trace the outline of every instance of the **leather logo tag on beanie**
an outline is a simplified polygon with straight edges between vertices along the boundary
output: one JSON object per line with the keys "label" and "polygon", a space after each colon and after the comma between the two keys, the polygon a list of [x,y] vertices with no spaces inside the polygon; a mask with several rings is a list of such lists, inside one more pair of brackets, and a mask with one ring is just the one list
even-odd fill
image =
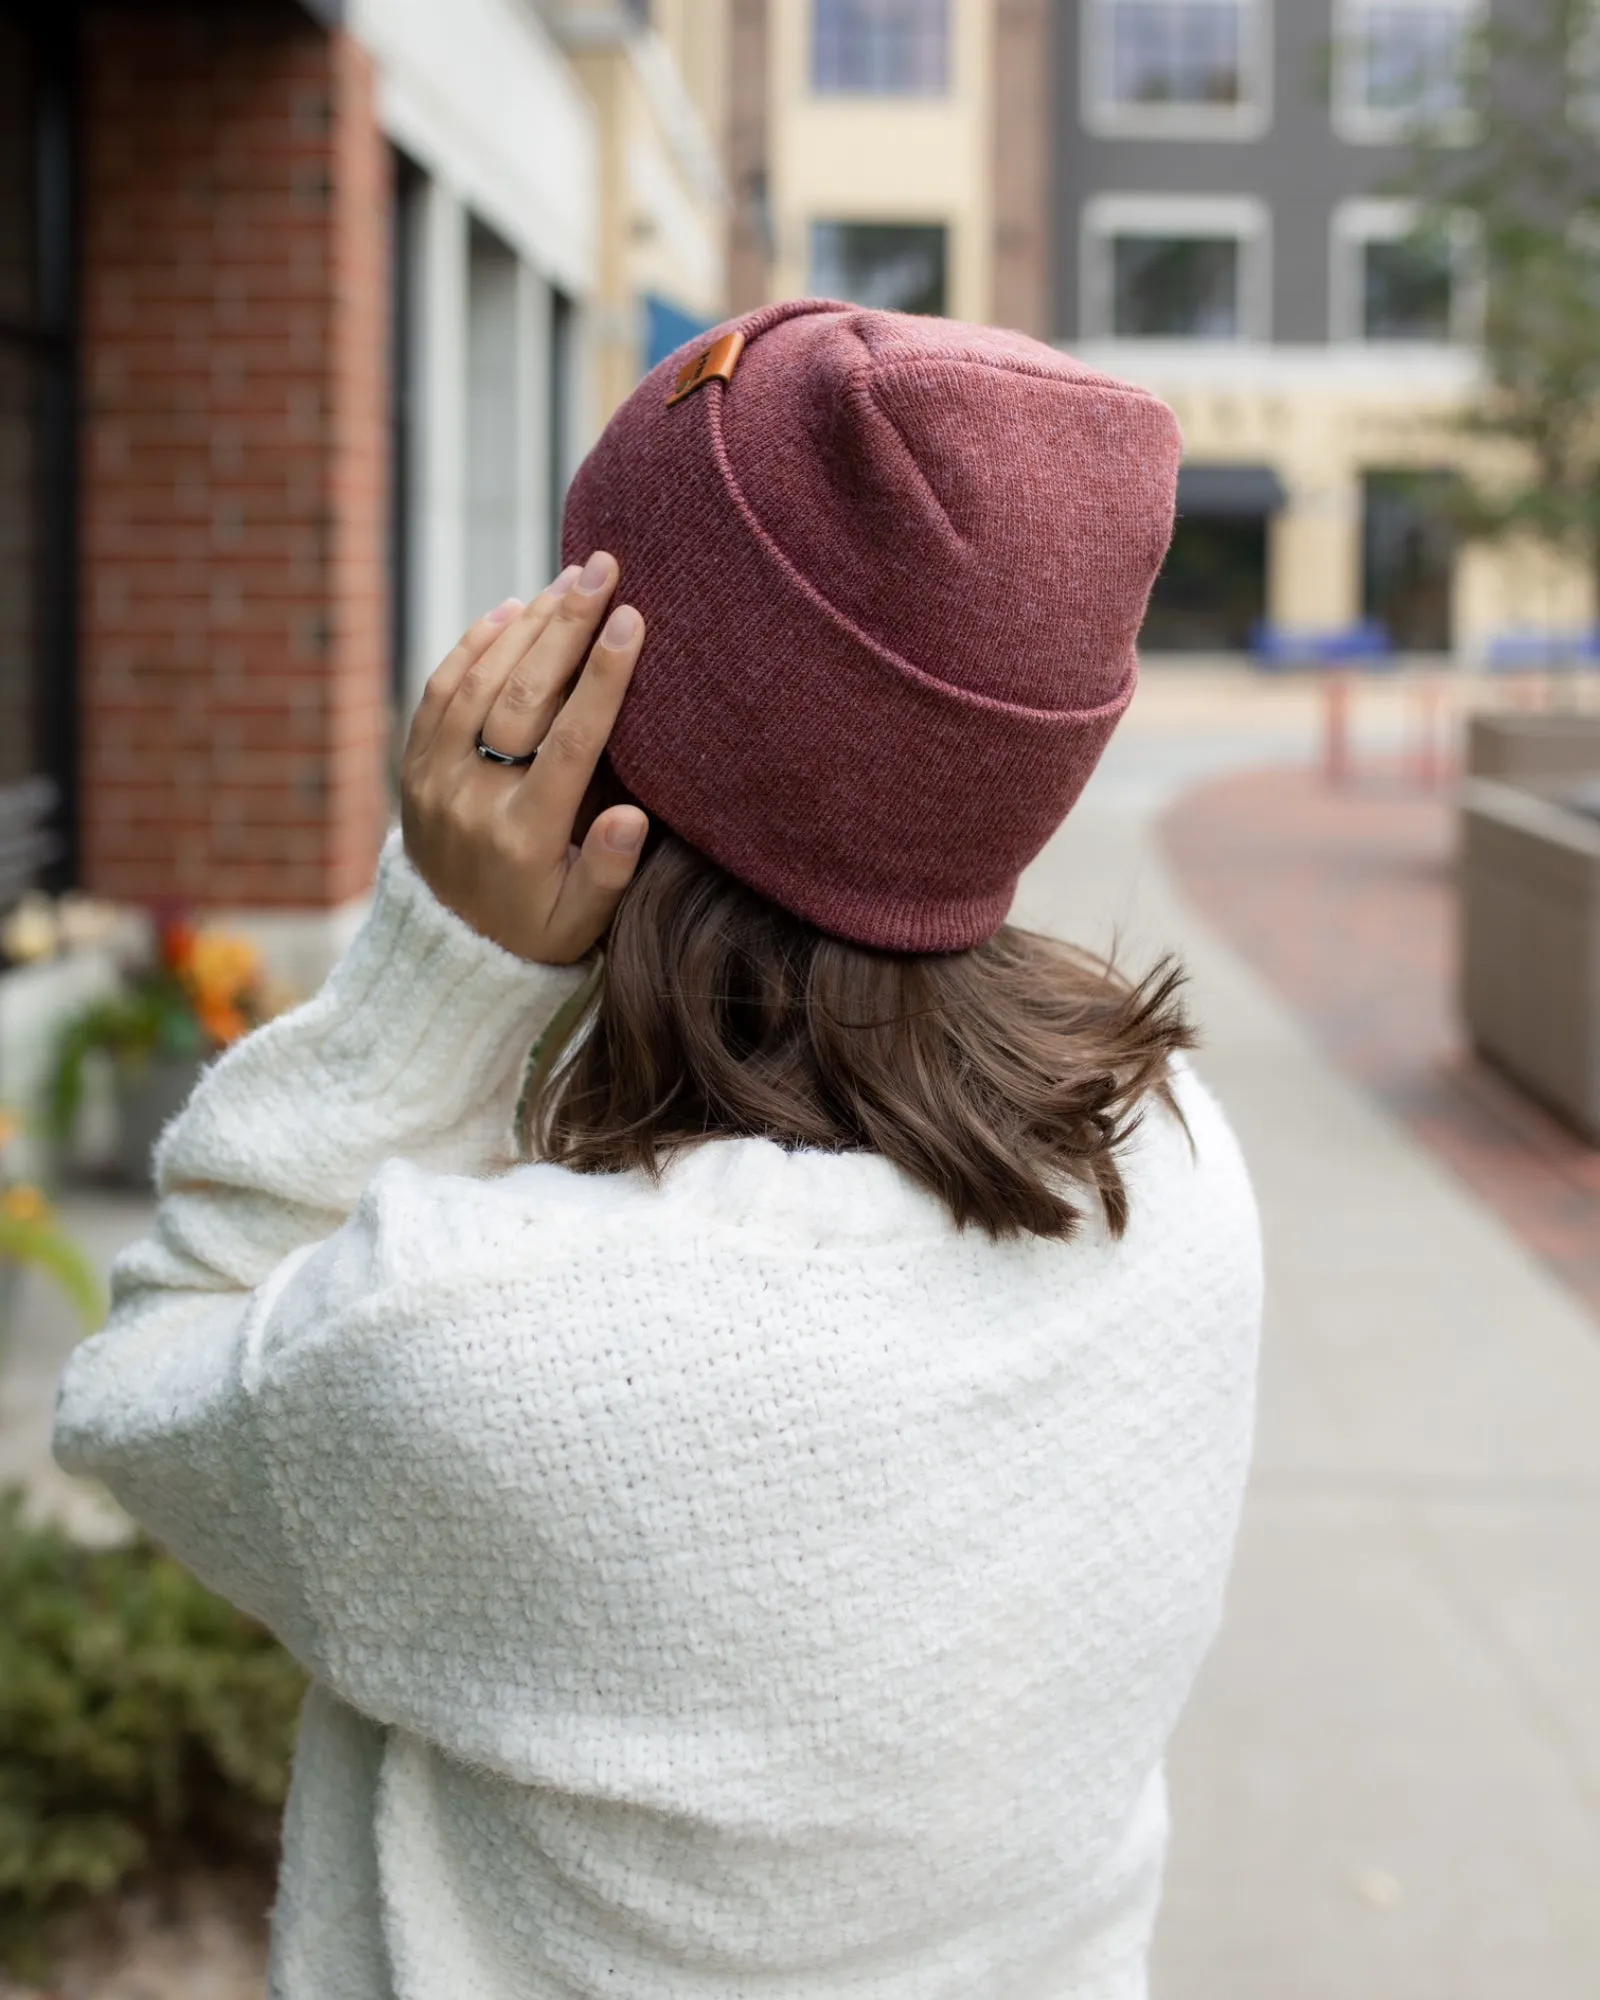
{"label": "leather logo tag on beanie", "polygon": [[667,398],[667,406],[671,407],[711,380],[730,381],[745,344],[745,334],[736,330],[725,335],[702,352],[678,373],[672,394]]}

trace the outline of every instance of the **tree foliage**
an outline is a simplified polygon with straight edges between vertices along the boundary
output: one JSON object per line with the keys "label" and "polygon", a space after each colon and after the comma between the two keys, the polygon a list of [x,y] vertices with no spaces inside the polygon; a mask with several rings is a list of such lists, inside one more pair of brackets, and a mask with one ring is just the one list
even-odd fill
{"label": "tree foliage", "polygon": [[1461,487],[1461,527],[1479,537],[1520,533],[1600,567],[1600,139],[1600,37],[1595,0],[1521,0],[1482,27],[1465,83],[1472,114],[1467,143],[1443,143],[1439,133],[1418,132],[1405,189],[1423,200],[1421,235],[1465,240],[1482,289],[1482,380],[1461,421],[1470,435],[1512,448]]}

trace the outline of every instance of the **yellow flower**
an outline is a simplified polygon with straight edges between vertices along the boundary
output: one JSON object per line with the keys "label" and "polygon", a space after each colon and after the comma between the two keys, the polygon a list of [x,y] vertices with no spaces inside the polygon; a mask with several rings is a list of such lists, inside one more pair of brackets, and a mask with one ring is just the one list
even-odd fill
{"label": "yellow flower", "polygon": [[0,1197],[0,1212],[9,1220],[24,1223],[42,1223],[51,1215],[50,1205],[40,1190],[29,1183],[19,1183],[6,1189]]}
{"label": "yellow flower", "polygon": [[182,964],[177,967],[202,1026],[216,1043],[225,1045],[248,1032],[263,979],[262,960],[256,947],[246,940],[220,933],[199,933],[190,937]]}
{"label": "yellow flower", "polygon": [[39,892],[31,892],[22,899],[0,927],[0,946],[9,958],[19,963],[33,963],[50,959],[56,954],[59,941],[56,920],[50,900]]}
{"label": "yellow flower", "polygon": [[18,1134],[21,1128],[20,1123],[16,1116],[3,1108],[0,1108],[0,1150],[9,1144]]}
{"label": "yellow flower", "polygon": [[195,991],[217,999],[234,999],[258,983],[261,975],[260,955],[254,946],[245,940],[221,934],[202,933],[194,939],[184,975]]}

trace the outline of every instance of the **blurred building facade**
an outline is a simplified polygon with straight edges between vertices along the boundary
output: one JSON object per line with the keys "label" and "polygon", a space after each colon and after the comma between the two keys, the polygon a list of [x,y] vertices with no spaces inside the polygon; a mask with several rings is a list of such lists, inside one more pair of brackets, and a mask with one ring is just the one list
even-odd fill
{"label": "blurred building facade", "polygon": [[[530,0],[215,0],[215,4],[65,4],[0,6],[0,288],[0,857],[10,856],[2,901],[26,874],[131,902],[175,898],[243,917],[289,977],[316,978],[353,924],[387,816],[397,719],[473,613],[549,575],[565,479],[601,421],[658,347],[715,318],[724,306],[725,194],[718,158],[727,97],[721,0],[531,5]],[[55,803],[29,845],[48,787]]]}
{"label": "blurred building facade", "polygon": [[736,307],[807,293],[975,320],[1005,317],[1043,334],[1049,330],[1045,273],[1048,211],[1045,78],[1048,0],[733,0],[730,42],[729,174],[733,198],[729,288]]}
{"label": "blurred building facade", "polygon": [[1323,634],[1373,621],[1402,652],[1480,656],[1497,635],[1517,627],[1579,628],[1592,616],[1587,580],[1528,554],[1454,546],[1431,496],[1455,476],[1469,447],[1450,423],[1474,381],[1478,297],[1469,235],[1426,249],[1405,240],[1416,215],[1406,198],[1409,129],[1425,118],[1445,143],[1470,140],[1463,80],[1485,0],[1086,0],[1060,13],[1054,54],[1055,320],[1058,336],[1086,358],[1159,389],[1177,408],[1188,445],[1177,537],[1145,633],[1150,648],[1240,647],[1258,622]]}
{"label": "blurred building facade", "polygon": [[1401,652],[1474,658],[1513,629],[1580,630],[1594,617],[1590,579],[1529,552],[1454,545],[1437,502],[1471,447],[1452,425],[1474,380],[1477,291],[1468,236],[1424,253],[1407,240],[1415,209],[1393,191],[1406,179],[1406,132],[1423,116],[1447,138],[1471,138],[1459,110],[1472,35],[1491,8],[1510,12],[1517,0],[733,0],[730,67],[731,290],[737,305],[808,291],[1016,326],[1157,390],[1177,409],[1187,442],[1178,531],[1145,628],[1147,650],[1237,651],[1265,628],[1322,638],[1380,625]]}

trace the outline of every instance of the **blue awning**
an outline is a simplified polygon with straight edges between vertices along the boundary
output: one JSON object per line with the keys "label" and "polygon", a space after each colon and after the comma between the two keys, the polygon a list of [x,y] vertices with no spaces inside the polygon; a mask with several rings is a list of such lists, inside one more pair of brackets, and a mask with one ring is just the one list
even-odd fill
{"label": "blue awning", "polygon": [[713,322],[691,315],[660,296],[649,294],[644,297],[646,316],[645,369],[652,369],[678,348],[708,331]]}

